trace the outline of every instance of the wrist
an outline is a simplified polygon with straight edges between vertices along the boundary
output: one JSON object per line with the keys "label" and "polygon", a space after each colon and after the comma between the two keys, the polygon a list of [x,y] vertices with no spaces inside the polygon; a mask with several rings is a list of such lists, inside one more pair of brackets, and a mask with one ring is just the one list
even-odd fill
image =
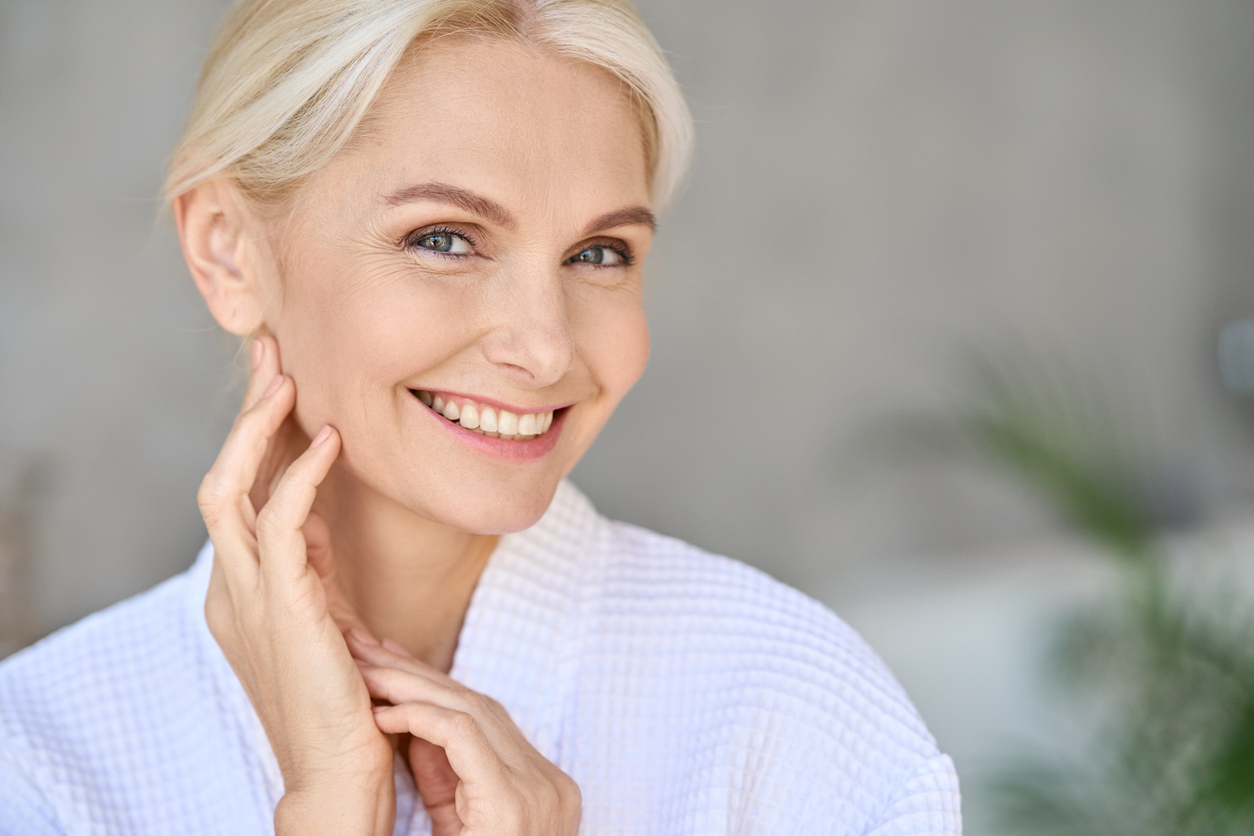
{"label": "wrist", "polygon": [[390,836],[393,831],[395,812],[395,791],[390,771],[386,783],[379,781],[359,781],[348,778],[318,784],[308,783],[287,790],[276,808],[274,818],[276,836]]}

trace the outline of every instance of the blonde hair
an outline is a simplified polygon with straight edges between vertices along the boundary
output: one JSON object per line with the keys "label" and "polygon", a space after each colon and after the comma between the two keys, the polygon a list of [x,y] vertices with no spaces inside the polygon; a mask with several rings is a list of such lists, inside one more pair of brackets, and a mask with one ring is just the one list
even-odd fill
{"label": "blonde hair", "polygon": [[206,59],[186,131],[175,150],[164,189],[167,201],[216,176],[229,176],[246,196],[262,204],[280,203],[346,144],[409,47],[422,39],[462,33],[511,39],[604,68],[622,81],[641,115],[652,197],[662,207],[674,197],[690,158],[694,135],[690,113],[660,48],[630,0],[240,0],[220,27]]}

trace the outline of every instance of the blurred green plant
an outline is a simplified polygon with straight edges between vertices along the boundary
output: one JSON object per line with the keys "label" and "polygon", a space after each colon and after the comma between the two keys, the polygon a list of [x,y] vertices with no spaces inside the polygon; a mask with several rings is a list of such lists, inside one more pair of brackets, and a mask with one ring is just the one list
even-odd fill
{"label": "blurred green plant", "polygon": [[1014,836],[1230,836],[1254,834],[1254,628],[1249,605],[1233,582],[1220,589],[1196,589],[1174,577],[1161,545],[1164,529],[1190,520],[1197,510],[1170,467],[1150,456],[1136,431],[1143,423],[1117,415],[1107,387],[1079,383],[1080,376],[1038,364],[1028,368],[977,361],[977,398],[961,422],[966,434],[986,454],[1046,500],[1075,529],[1114,557],[1122,582],[1115,596],[1073,613],[1060,625],[1051,662],[1055,676],[1096,720],[1083,750],[1067,757],[1038,751],[1009,758],[983,785],[999,833]]}

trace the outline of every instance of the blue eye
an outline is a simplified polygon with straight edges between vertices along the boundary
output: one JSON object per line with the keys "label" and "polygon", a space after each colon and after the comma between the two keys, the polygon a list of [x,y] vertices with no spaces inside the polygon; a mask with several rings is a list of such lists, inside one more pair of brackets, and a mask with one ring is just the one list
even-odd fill
{"label": "blue eye", "polygon": [[466,237],[448,230],[436,230],[423,235],[413,240],[412,246],[422,249],[443,254],[470,254],[473,250],[473,245]]}
{"label": "blue eye", "polygon": [[611,247],[600,245],[593,245],[585,248],[570,258],[567,263],[578,264],[590,264],[600,266],[616,266],[628,263],[624,254]]}

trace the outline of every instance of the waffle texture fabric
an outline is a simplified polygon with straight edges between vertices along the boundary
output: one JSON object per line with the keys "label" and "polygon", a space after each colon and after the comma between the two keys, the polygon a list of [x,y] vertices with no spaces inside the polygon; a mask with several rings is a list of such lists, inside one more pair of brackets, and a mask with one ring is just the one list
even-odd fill
{"label": "waffle texture fabric", "polygon": [[[824,607],[752,568],[648,531],[604,519],[570,484],[563,484],[545,517],[528,531],[502,538],[475,589],[451,674],[469,687],[498,699],[537,748],[576,780],[583,792],[583,835],[696,836],[700,834],[837,834],[844,836],[928,836],[962,832],[956,774],[888,669],[858,635]],[[259,720],[209,632],[202,613],[213,549],[207,545],[190,571],[65,629],[0,664],[0,835],[21,836],[52,834],[272,834],[273,811],[283,791],[281,776]],[[398,834],[427,834],[431,827],[406,769],[397,761]]]}

